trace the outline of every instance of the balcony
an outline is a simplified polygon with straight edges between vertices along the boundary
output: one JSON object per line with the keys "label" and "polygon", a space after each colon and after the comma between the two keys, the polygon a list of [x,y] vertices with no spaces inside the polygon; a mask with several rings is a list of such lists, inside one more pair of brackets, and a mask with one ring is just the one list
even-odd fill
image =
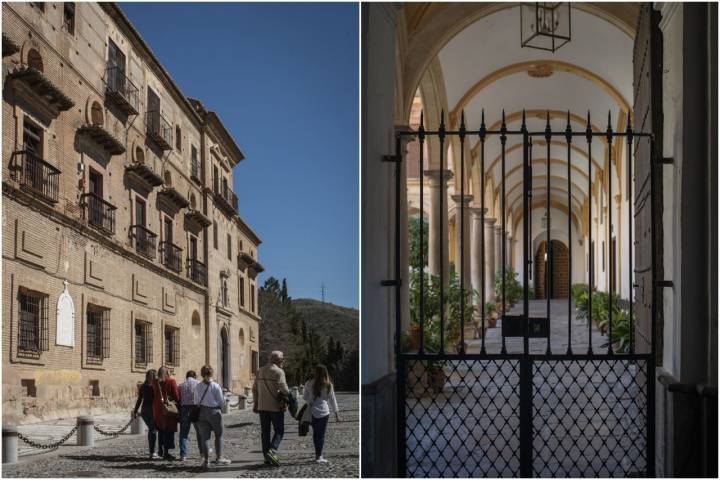
{"label": "balcony", "polygon": [[170,242],[164,241],[160,243],[159,248],[162,264],[166,266],[169,269],[177,273],[181,272],[182,263],[181,259],[182,249]]}
{"label": "balcony", "polygon": [[31,192],[50,202],[55,203],[58,201],[60,170],[38,157],[30,151],[19,151],[13,153],[11,167],[10,167],[13,178],[19,182],[22,188]]}
{"label": "balcony", "polygon": [[116,207],[106,201],[94,193],[86,193],[81,196],[81,205],[85,210],[85,218],[91,225],[100,229],[107,233],[111,234],[115,234],[115,213]]}
{"label": "balcony", "polygon": [[133,225],[131,228],[131,235],[134,240],[135,249],[140,254],[154,261],[156,254],[156,243],[157,235],[142,225]]}
{"label": "balcony", "polygon": [[114,103],[127,115],[138,115],[139,111],[139,90],[131,81],[119,67],[107,67],[105,80],[107,97]]}
{"label": "balcony", "polygon": [[221,209],[230,216],[237,215],[238,207],[238,199],[236,194],[229,188],[225,185],[220,185],[218,181],[213,181],[213,193],[216,202]]}
{"label": "balcony", "polygon": [[243,271],[254,263],[254,259],[251,255],[246,252],[240,252],[237,256],[237,262],[239,270]]}
{"label": "balcony", "polygon": [[3,33],[2,36],[2,58],[7,57],[19,52],[20,48],[10,37]]}
{"label": "balcony", "polygon": [[248,272],[249,276],[253,279],[256,278],[257,275],[265,270],[263,266],[258,262],[254,260],[253,264],[248,266]]}
{"label": "balcony", "polygon": [[205,215],[201,211],[191,209],[185,213],[186,222],[191,228],[202,229],[206,228],[211,225],[212,221]]}
{"label": "balcony", "polygon": [[173,136],[172,127],[169,121],[156,110],[146,112],[146,119],[147,135],[163,150],[171,150],[172,148]]}
{"label": "balcony", "polygon": [[57,86],[41,71],[34,67],[27,65],[23,65],[12,70],[7,77],[13,81],[17,86],[19,92],[28,94],[32,97],[39,99],[40,103],[49,108],[51,114],[55,116],[61,111],[66,111],[74,106],[74,102]]}
{"label": "balcony", "polygon": [[188,258],[187,261],[187,273],[188,277],[194,282],[198,284],[203,286],[207,286],[207,268],[205,264],[201,262],[196,259],[192,259]]}
{"label": "balcony", "polygon": [[78,133],[86,135],[98,144],[102,148],[112,155],[117,155],[125,152],[125,146],[109,131],[103,125],[95,124],[86,124],[88,125],[83,125],[78,128]]}
{"label": "balcony", "polygon": [[159,186],[163,184],[163,178],[157,173],[154,170],[147,162],[139,162],[138,161],[125,165],[125,170],[129,177],[133,177],[145,184],[149,191],[154,187]]}
{"label": "balcony", "polygon": [[170,186],[165,186],[162,190],[158,192],[158,198],[168,203],[173,206],[177,209],[187,208],[189,205],[189,200],[181,193],[174,187]]}

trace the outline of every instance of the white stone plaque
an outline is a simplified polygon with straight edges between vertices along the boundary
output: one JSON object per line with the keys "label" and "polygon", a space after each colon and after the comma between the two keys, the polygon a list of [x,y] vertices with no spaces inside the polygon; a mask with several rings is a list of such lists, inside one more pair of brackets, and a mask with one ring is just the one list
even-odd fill
{"label": "white stone plaque", "polygon": [[74,303],[68,291],[68,283],[65,279],[63,292],[59,297],[57,305],[56,341],[56,345],[60,345],[74,347]]}

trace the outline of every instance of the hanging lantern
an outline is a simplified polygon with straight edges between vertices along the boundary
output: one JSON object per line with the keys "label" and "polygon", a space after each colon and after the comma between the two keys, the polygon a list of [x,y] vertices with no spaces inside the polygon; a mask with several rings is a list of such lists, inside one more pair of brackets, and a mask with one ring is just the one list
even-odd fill
{"label": "hanging lantern", "polygon": [[571,40],[571,26],[570,3],[560,2],[535,2],[521,5],[521,46],[554,52],[562,46]]}

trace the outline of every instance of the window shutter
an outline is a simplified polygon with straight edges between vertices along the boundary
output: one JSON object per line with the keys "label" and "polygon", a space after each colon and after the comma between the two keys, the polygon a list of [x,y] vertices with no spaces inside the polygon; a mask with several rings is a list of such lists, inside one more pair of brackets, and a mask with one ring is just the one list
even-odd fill
{"label": "window shutter", "polygon": [[40,310],[41,308],[39,323],[40,321],[40,351],[49,351],[49,336],[48,313],[48,306],[49,302],[47,297],[40,299]]}
{"label": "window shutter", "polygon": [[173,329],[172,338],[173,347],[172,350],[172,362],[174,366],[179,366],[179,329]]}
{"label": "window shutter", "polygon": [[103,358],[109,358],[110,354],[110,312],[109,308],[102,311],[102,354]]}
{"label": "window shutter", "polygon": [[145,330],[146,352],[146,361],[148,364],[153,362],[153,345],[152,326],[151,322],[144,325]]}

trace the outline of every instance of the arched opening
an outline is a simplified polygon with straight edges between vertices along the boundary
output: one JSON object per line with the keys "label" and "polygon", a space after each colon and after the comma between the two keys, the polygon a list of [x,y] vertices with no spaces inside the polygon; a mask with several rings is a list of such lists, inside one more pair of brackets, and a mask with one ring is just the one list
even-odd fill
{"label": "arched opening", "polygon": [[135,162],[139,164],[144,164],[145,162],[145,157],[143,149],[139,146],[135,148]]}
{"label": "arched opening", "polygon": [[195,338],[199,338],[201,331],[201,321],[199,313],[197,311],[193,311],[191,323],[192,329],[193,334]]}
{"label": "arched opening", "polygon": [[541,242],[534,257],[535,273],[535,299],[553,298],[567,298],[569,294],[568,261],[569,261],[568,250],[564,243],[558,240],[551,240],[549,250],[546,241]]}
{"label": "arched opening", "polygon": [[171,174],[169,170],[166,170],[164,173],[164,185],[168,187],[172,186],[172,181]]}
{"label": "arched opening", "polygon": [[244,329],[242,328],[240,328],[239,335],[239,343],[241,348],[245,346],[245,340]]}
{"label": "arched opening", "polygon": [[93,101],[91,106],[91,110],[90,114],[92,125],[104,126],[104,115],[103,110],[101,106],[97,101]]}
{"label": "arched opening", "polygon": [[222,327],[220,334],[220,343],[219,368],[221,384],[224,388],[230,388],[230,375],[229,352],[229,344],[228,333],[226,327]]}
{"label": "arched opening", "polygon": [[27,65],[43,73],[44,69],[43,62],[42,58],[40,54],[35,48],[29,50],[27,58]]}

